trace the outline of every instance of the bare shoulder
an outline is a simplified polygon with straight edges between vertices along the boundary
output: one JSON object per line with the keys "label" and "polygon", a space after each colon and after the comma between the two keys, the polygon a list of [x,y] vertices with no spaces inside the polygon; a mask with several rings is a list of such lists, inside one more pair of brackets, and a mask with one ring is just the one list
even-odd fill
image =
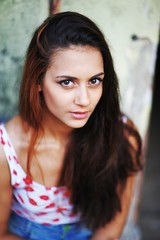
{"label": "bare shoulder", "polygon": [[24,129],[24,126],[23,121],[19,115],[16,116],[11,119],[11,120],[6,123],[5,127],[7,132],[9,136],[16,153],[20,151],[21,147],[25,145],[23,144],[26,144],[26,133]]}
{"label": "bare shoulder", "polygon": [[22,132],[22,121],[20,116],[18,115],[15,116],[7,122],[5,126],[8,133],[10,137],[15,139],[16,140],[18,135]]}

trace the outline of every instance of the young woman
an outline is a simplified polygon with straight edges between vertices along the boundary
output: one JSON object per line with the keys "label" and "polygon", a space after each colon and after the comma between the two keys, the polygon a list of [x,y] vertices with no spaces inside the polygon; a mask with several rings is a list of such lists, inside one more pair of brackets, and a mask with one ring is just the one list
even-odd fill
{"label": "young woman", "polygon": [[35,32],[28,49],[26,57],[20,91],[19,104],[19,115],[14,117],[9,122],[0,125],[0,138],[1,142],[0,155],[0,240],[28,239],[35,240],[57,240],[64,239],[83,240],[87,239],[96,240],[114,240],[120,237],[127,217],[132,195],[136,173],[142,169],[140,157],[141,145],[140,138],[134,126],[120,111],[119,106],[118,83],[109,49],[103,35],[96,25],[88,18],[80,14],[72,12],[64,12],[48,18]]}

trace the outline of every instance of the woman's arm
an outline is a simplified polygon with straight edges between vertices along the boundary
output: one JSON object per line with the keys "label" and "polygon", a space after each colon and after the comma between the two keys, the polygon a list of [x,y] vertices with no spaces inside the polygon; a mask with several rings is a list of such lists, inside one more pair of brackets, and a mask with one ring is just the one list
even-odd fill
{"label": "woman's arm", "polygon": [[12,188],[10,184],[10,173],[6,158],[3,150],[1,144],[0,146],[0,240],[20,240],[21,238],[9,233],[8,230],[8,222],[10,214],[11,205],[12,199]]}

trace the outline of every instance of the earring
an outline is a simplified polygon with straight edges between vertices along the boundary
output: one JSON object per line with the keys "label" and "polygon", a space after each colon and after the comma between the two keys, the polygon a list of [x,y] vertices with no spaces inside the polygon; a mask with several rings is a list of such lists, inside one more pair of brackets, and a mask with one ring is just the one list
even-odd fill
{"label": "earring", "polygon": [[38,84],[38,92],[41,92],[42,90],[41,84]]}

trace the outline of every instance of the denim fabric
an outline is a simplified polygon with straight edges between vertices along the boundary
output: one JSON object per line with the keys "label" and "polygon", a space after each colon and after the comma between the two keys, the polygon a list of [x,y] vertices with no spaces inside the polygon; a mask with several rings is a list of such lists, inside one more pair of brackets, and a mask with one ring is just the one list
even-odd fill
{"label": "denim fabric", "polygon": [[26,240],[88,240],[90,239],[92,235],[92,231],[87,228],[81,223],[62,224],[58,225],[51,226],[47,226],[30,221],[22,217],[21,217],[14,213],[12,213],[10,218],[9,225],[9,231],[21,237]]}

